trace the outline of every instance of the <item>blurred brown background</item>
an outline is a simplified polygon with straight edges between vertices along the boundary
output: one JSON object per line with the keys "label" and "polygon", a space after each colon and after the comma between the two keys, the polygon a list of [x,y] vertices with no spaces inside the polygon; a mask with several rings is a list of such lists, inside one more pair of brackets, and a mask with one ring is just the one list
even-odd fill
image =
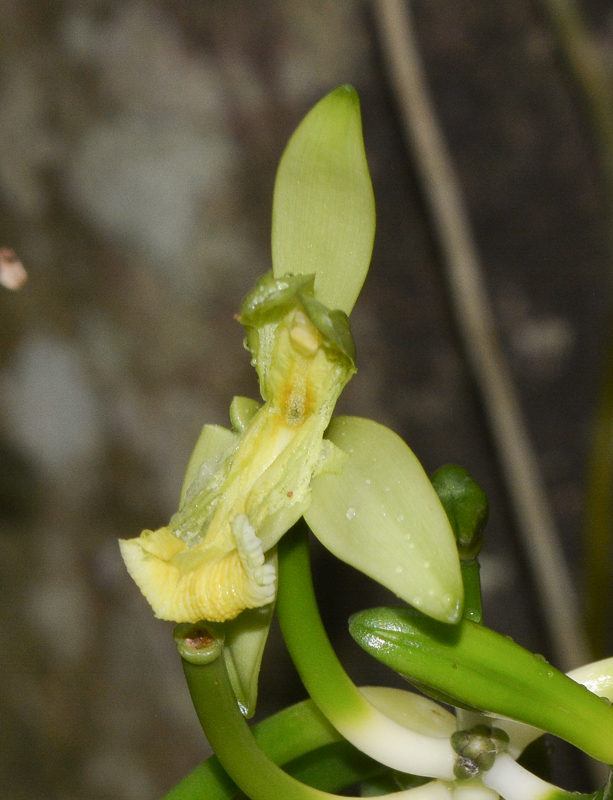
{"label": "blurred brown background", "polygon": [[[270,211],[275,167],[292,130],[313,103],[338,84],[352,82],[361,96],[366,144],[378,207],[378,232],[371,272],[352,318],[361,370],[345,391],[341,409],[386,423],[406,438],[429,471],[448,461],[462,463],[484,484],[493,505],[483,561],[486,622],[546,655],[549,648],[515,537],[490,440],[454,329],[437,252],[402,139],[367,3],[356,0],[56,0],[0,1],[0,245],[14,247],[30,272],[22,292],[0,291],[0,792],[1,800],[147,800],[161,795],[208,752],[187,696],[169,625],[156,620],[123,569],[116,540],[165,523],[175,508],[184,467],[203,422],[226,424],[232,395],[258,392],[234,312],[257,277],[269,268]],[[434,98],[459,171],[508,357],[511,362],[569,560],[579,570],[586,448],[610,300],[611,258],[604,194],[586,115],[537,3],[530,0],[415,0],[412,7]],[[317,549],[319,592],[337,649],[355,680],[396,682],[361,654],[345,632],[350,612],[389,600],[382,591]],[[263,669],[259,717],[303,696],[275,630]],[[608,57],[613,60],[613,18],[605,0],[582,3]]]}

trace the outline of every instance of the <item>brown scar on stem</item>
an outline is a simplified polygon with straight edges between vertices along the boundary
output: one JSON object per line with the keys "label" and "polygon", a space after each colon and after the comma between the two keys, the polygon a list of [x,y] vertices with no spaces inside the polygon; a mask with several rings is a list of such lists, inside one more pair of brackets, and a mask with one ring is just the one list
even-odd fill
{"label": "brown scar on stem", "polygon": [[212,647],[215,642],[215,637],[210,632],[203,628],[193,631],[192,635],[185,637],[186,644],[191,648],[195,650],[203,650]]}

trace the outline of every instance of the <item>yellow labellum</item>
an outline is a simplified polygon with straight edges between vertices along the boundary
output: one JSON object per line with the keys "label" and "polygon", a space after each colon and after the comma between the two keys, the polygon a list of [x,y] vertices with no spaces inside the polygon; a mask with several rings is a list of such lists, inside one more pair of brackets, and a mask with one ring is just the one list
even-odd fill
{"label": "yellow labellum", "polygon": [[337,398],[354,370],[344,359],[331,357],[320,333],[301,309],[294,307],[267,332],[270,361],[266,376],[265,404],[259,409],[204,486],[194,493],[188,490],[188,500],[167,526],[156,531],[145,531],[137,538],[121,542],[121,551],[128,570],[159,618],[181,622],[193,622],[203,619],[220,622],[235,618],[243,609],[260,607],[275,600],[275,567],[264,556],[310,504],[310,482],[334,447],[322,439]]}

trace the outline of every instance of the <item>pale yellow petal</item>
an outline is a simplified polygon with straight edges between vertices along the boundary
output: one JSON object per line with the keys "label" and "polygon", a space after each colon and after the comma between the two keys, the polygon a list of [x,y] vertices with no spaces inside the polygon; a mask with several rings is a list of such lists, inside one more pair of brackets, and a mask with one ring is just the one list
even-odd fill
{"label": "pale yellow petal", "polygon": [[244,528],[239,546],[222,555],[214,555],[203,545],[191,549],[166,528],[154,532],[146,531],[138,538],[120,541],[121,551],[128,571],[152,607],[157,618],[174,621],[193,622],[205,619],[215,622],[222,622],[235,617],[244,609],[260,607],[272,601],[275,594],[275,571],[273,566],[265,563],[260,544],[252,528]]}

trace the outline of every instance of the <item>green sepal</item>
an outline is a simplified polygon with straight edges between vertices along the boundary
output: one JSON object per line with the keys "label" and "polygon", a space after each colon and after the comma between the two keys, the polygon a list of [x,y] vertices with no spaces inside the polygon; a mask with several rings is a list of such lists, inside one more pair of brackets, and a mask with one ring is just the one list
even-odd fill
{"label": "green sepal", "polygon": [[[241,711],[245,717],[251,718],[255,712],[258,692],[258,681],[262,658],[274,612],[274,602],[264,607],[245,610],[234,619],[224,623],[225,635],[224,649],[223,653],[228,674]],[[268,558],[274,558],[276,566],[276,547],[274,553],[269,553]]]}
{"label": "green sepal", "polygon": [[463,592],[457,548],[447,516],[422,466],[407,445],[391,430],[370,420],[353,417],[338,417],[333,420],[325,436],[348,455],[339,473],[321,474],[312,481],[311,506],[305,511],[305,519],[316,537],[337,557],[381,583],[407,602],[441,621],[455,623],[461,614]]}
{"label": "green sepal", "polygon": [[274,192],[272,230],[272,252],[273,270],[276,278],[289,274],[315,274],[315,298],[328,307],[350,313],[359,293],[369,266],[374,238],[375,218],[374,198],[363,144],[359,99],[352,86],[341,86],[326,96],[308,113],[290,139],[278,168]]}
{"label": "green sepal", "polygon": [[511,718],[551,733],[580,748],[594,758],[608,764],[613,763],[613,709],[584,687],[511,640],[485,627],[464,619],[455,627],[443,625],[409,608],[377,608],[355,614],[350,621],[350,634],[366,651],[413,683],[425,685],[453,699],[453,705],[466,705],[499,716]]}
{"label": "green sepal", "polygon": [[236,444],[238,438],[237,434],[221,426],[206,424],[202,430],[189,460],[182,486],[179,505],[179,510],[206,485]]}
{"label": "green sepal", "polygon": [[255,415],[261,406],[259,402],[251,398],[240,396],[235,396],[232,401],[230,407],[230,417],[233,428],[239,434],[244,432]]}

